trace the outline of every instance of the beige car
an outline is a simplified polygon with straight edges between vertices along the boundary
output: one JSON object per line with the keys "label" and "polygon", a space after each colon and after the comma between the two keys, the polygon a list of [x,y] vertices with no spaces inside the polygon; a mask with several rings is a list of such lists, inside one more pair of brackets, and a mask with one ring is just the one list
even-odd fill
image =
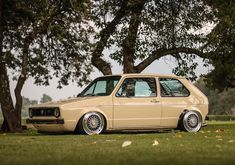
{"label": "beige car", "polygon": [[43,132],[57,132],[74,131],[80,134],[99,134],[104,131],[115,130],[140,130],[167,129],[173,129],[178,128],[185,131],[192,132],[197,132],[204,125],[206,116],[208,113],[208,99],[203,93],[187,80],[184,78],[173,75],[130,74],[125,74],[121,75],[116,75],[100,77],[96,79],[92,82],[79,94],[77,98],[56,102],[51,102],[44,104],[40,104],[29,108],[29,114],[30,118],[26,122],[32,123],[37,130]]}

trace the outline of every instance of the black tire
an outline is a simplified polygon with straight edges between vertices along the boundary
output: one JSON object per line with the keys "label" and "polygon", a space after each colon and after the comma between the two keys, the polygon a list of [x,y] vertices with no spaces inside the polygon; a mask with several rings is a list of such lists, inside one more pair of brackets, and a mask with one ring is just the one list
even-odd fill
{"label": "black tire", "polygon": [[100,134],[104,131],[106,126],[106,122],[104,116],[102,114],[95,112],[89,112],[84,115],[83,116],[79,121],[77,129],[76,129],[79,134],[91,135],[96,134]]}
{"label": "black tire", "polygon": [[181,131],[192,132],[197,132],[201,129],[202,125],[202,119],[201,115],[197,112],[193,111],[186,111],[184,112],[183,112],[180,118],[178,127]]}

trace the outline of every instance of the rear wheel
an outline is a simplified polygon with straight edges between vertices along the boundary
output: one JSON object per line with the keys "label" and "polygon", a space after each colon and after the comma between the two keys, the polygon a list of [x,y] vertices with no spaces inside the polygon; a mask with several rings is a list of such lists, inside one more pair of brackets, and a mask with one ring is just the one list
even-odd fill
{"label": "rear wheel", "polygon": [[201,116],[197,112],[191,111],[187,111],[183,116],[180,121],[180,129],[184,131],[191,132],[198,132],[201,128],[202,124],[202,120]]}
{"label": "rear wheel", "polygon": [[102,114],[95,112],[90,112],[88,113],[87,113],[80,119],[79,124],[79,133],[90,135],[95,134],[99,134],[103,132],[105,128],[105,120]]}

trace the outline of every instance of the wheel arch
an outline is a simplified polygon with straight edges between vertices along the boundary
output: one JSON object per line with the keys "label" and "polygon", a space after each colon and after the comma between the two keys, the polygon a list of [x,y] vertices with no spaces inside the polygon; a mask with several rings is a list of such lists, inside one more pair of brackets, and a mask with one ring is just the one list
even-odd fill
{"label": "wheel arch", "polygon": [[79,127],[79,123],[84,115],[88,113],[93,112],[101,114],[103,116],[105,124],[104,127],[105,131],[107,128],[107,117],[104,112],[98,109],[88,109],[90,110],[87,109],[85,110],[83,110],[80,114],[78,118],[76,124],[77,122],[75,129],[74,130],[75,132],[78,131]]}
{"label": "wheel arch", "polygon": [[192,109],[184,109],[181,113],[179,117],[178,124],[177,123],[177,128],[178,130],[181,126],[181,121],[183,118],[186,112],[187,114],[188,111],[192,111],[198,114],[202,122],[203,122],[202,112],[201,114],[200,110],[194,108]]}

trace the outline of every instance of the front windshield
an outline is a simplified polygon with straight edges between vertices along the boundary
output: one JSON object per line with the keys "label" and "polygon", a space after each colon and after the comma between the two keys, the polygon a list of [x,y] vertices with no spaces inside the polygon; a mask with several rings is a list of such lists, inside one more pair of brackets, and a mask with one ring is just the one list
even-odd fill
{"label": "front windshield", "polygon": [[96,79],[87,86],[79,95],[79,97],[90,96],[107,96],[111,94],[121,77],[122,76],[109,76],[107,77],[101,77]]}

